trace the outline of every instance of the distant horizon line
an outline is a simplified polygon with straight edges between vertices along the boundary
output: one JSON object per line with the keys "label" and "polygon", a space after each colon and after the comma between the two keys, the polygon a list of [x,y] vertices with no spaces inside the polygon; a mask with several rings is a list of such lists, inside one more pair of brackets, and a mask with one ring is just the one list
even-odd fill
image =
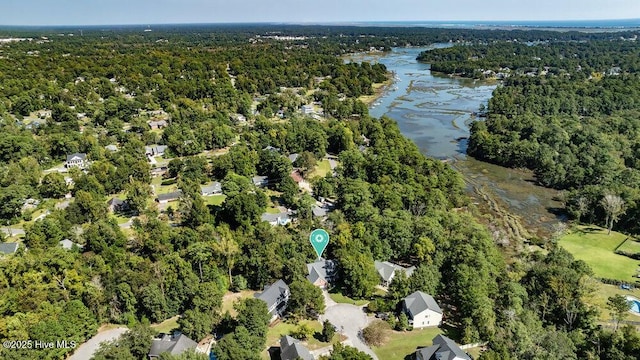
{"label": "distant horizon line", "polygon": [[[88,27],[94,28],[103,26],[108,27],[129,26],[133,27],[168,26],[203,25],[299,25],[304,26],[321,25],[344,26],[367,25],[377,25],[377,26],[394,24],[409,25],[413,24],[413,28],[433,24],[455,27],[457,25],[515,25],[528,24],[533,27],[535,23],[548,24],[591,23],[622,22],[638,22],[629,27],[640,27],[640,18],[619,18],[597,19],[592,18],[590,19],[571,19],[561,20],[557,19],[517,20],[364,20],[342,21],[240,21],[218,22],[187,22],[145,23],[77,24],[43,24],[21,25],[10,25],[0,24],[0,28],[55,28]],[[581,26],[584,27],[606,27],[615,28],[615,25],[605,26]],[[569,26],[556,26],[559,27],[571,27]]]}

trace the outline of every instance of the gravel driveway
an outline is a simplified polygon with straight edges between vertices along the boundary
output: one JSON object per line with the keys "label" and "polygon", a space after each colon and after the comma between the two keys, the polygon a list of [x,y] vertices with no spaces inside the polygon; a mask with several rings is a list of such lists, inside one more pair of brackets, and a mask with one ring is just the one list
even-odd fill
{"label": "gravel driveway", "polygon": [[369,347],[359,338],[358,333],[370,323],[371,319],[364,313],[363,308],[349,304],[336,303],[329,297],[326,291],[324,293],[326,306],[325,313],[320,318],[321,323],[326,319],[336,326],[338,331],[349,337],[346,343],[351,345],[359,350],[369,354],[374,360],[378,359],[373,350]]}
{"label": "gravel driveway", "polygon": [[68,360],[88,360],[92,357],[99,347],[102,342],[110,341],[119,338],[122,334],[128,330],[127,328],[117,328],[108,330],[101,332],[97,334],[86,342],[81,345]]}

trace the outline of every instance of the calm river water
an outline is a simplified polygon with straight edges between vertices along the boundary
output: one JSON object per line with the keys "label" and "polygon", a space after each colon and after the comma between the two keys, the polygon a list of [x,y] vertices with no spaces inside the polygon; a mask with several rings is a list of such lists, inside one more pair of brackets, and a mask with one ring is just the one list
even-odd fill
{"label": "calm river water", "polygon": [[[403,134],[413,140],[425,153],[434,158],[447,159],[464,157],[466,150],[466,141],[457,141],[469,136],[469,124],[472,112],[477,111],[480,105],[488,101],[496,85],[467,79],[452,78],[445,75],[432,74],[429,65],[417,62],[416,58],[420,52],[430,48],[394,48],[392,52],[384,55],[373,54],[356,55],[349,58],[354,61],[365,61],[382,63],[395,74],[395,82],[370,109],[370,114],[375,117],[386,115],[397,121]],[[432,47],[443,47],[449,44],[437,44]]]}
{"label": "calm river water", "polygon": [[454,167],[464,175],[468,182],[490,189],[510,212],[517,214],[528,228],[543,236],[559,220],[550,212],[562,206],[554,198],[558,192],[535,185],[534,176],[528,171],[509,169],[475,160],[466,156],[467,137],[469,136],[469,125],[472,120],[471,113],[478,110],[481,104],[486,104],[497,84],[466,79],[453,78],[445,75],[431,73],[429,64],[417,63],[416,58],[421,51],[441,47],[449,46],[449,44],[436,44],[431,47],[411,48],[395,48],[389,53],[358,54],[347,57],[346,61],[360,61],[378,62],[386,65],[387,69],[395,74],[395,81],[370,108],[370,114],[375,117],[388,116],[397,122],[402,133],[414,141],[425,154],[438,159],[456,159]]}

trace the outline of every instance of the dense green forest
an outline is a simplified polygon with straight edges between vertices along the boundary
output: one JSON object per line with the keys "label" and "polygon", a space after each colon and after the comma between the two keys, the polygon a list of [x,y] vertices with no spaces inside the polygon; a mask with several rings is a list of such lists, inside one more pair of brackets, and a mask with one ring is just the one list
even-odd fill
{"label": "dense green forest", "polygon": [[422,61],[433,61],[432,68],[449,73],[479,78],[500,72],[506,77],[496,90],[488,104],[486,120],[473,123],[468,153],[476,158],[506,166],[533,169],[540,185],[566,190],[567,210],[576,218],[607,225],[607,212],[600,202],[608,193],[621,197],[625,204],[626,212],[619,217],[618,228],[634,233],[640,230],[637,225],[638,205],[638,118],[640,106],[640,50],[635,41],[619,40],[608,41],[572,42],[551,42],[529,45],[514,43],[454,47],[421,54]]}
{"label": "dense green forest", "polygon": [[[119,341],[101,347],[94,359],[146,359],[154,331],[147,326],[178,315],[180,331],[197,341],[211,334],[223,335],[213,349],[219,359],[259,359],[266,346],[269,317],[264,303],[251,297],[235,304],[235,315],[222,310],[223,295],[248,289],[258,290],[280,278],[290,285],[292,294],[287,316],[294,319],[315,319],[325,306],[321,293],[306,280],[306,264],[317,258],[308,243],[309,231],[324,226],[333,237],[324,257],[338,261],[341,294],[370,301],[382,311],[394,311],[402,298],[419,289],[435,296],[447,314],[446,326],[460,343],[489,342],[482,359],[639,359],[640,337],[630,326],[614,331],[597,327],[597,310],[584,301],[590,269],[561,248],[506,260],[466,194],[462,177],[443,162],[425,157],[390,118],[372,119],[357,96],[372,93],[372,84],[387,79],[384,65],[342,63],[341,53],[410,42],[491,41],[520,37],[521,41],[604,38],[611,34],[363,28],[329,28],[327,33],[316,27],[271,28],[267,27],[187,28],[142,33],[131,29],[86,32],[84,37],[39,33],[31,40],[0,45],[0,220],[25,229],[18,253],[0,258],[0,340],[87,341],[102,323],[125,324],[132,330]],[[589,77],[509,78],[490,103],[488,122],[474,124],[473,153],[502,154],[478,139],[485,135],[501,147],[504,128],[491,123],[523,118],[546,119],[574,117],[578,127],[594,126],[584,141],[602,140],[603,147],[579,147],[570,153],[584,158],[589,154],[609,171],[584,174],[574,181],[612,191],[615,179],[631,180],[633,153],[624,154],[616,139],[632,142],[636,59],[629,55],[618,76]],[[398,275],[385,296],[376,294],[377,277],[373,260],[392,261],[417,268],[409,279]],[[293,166],[284,155],[301,154],[295,165],[305,176],[330,153],[340,165],[325,175],[309,179],[315,197],[299,188],[290,176]],[[524,88],[544,99],[575,99],[567,111],[560,105],[547,115],[522,110],[516,93]],[[2,359],[62,359],[73,350],[69,349],[0,349]],[[166,144],[167,174],[155,184],[144,145]],[[275,204],[295,210],[295,222],[282,228],[260,220],[262,214]],[[91,162],[86,171],[50,172],[75,151],[86,153]],[[183,191],[178,201],[163,209],[151,199],[154,190],[172,185]],[[200,185],[219,180],[225,197],[221,204],[208,203],[200,192]],[[334,199],[335,207],[324,223],[312,216],[312,207],[319,198]],[[107,200],[117,195],[128,202],[128,225],[108,208]],[[556,131],[543,123],[530,131],[538,139],[547,134],[565,139],[582,134]],[[49,206],[45,215],[35,220],[34,212],[21,209],[29,197]],[[298,107],[309,102],[324,108],[323,116],[315,119],[301,115]],[[336,346],[330,359],[358,358],[355,349]],[[282,34],[313,37],[313,41],[280,41],[269,36]],[[562,147],[573,142],[566,140],[548,151],[547,162],[553,164]],[[604,135],[598,118],[619,118]],[[524,152],[516,166],[528,166],[538,159]],[[266,189],[253,185],[252,176],[269,176]],[[166,128],[151,129],[147,121],[166,118]],[[548,169],[550,186],[569,187],[550,176],[560,171]],[[65,238],[79,244],[68,251],[57,245]],[[615,156],[613,164],[604,163],[598,156]],[[594,61],[586,61],[581,66],[597,68]],[[522,131],[510,130],[504,137],[519,135]],[[237,122],[238,114],[248,118],[247,123]],[[106,150],[107,145],[117,145],[118,151]]]}

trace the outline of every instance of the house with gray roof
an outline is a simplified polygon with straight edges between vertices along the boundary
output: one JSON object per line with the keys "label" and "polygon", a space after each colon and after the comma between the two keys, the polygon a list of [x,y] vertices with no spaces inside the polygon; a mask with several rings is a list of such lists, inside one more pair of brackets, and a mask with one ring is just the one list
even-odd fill
{"label": "house with gray roof", "polygon": [[274,214],[270,213],[263,213],[261,216],[261,221],[265,221],[269,223],[273,226],[284,226],[290,223],[292,220],[288,213],[282,212]]}
{"label": "house with gray roof", "polygon": [[150,146],[145,146],[145,155],[153,157],[154,156],[163,156],[167,148],[167,146],[163,145],[152,145]]}
{"label": "house with gray roof", "polygon": [[256,294],[255,297],[265,302],[269,311],[272,316],[271,321],[274,321],[275,319],[284,315],[290,295],[290,290],[287,284],[281,279],[271,285],[265,286],[263,292]]}
{"label": "house with gray roof", "polygon": [[416,291],[403,299],[403,311],[407,316],[411,325],[415,328],[420,328],[438,326],[442,323],[443,311],[432,296],[421,291]]}
{"label": "house with gray roof", "polygon": [[222,194],[222,190],[221,183],[219,182],[213,182],[212,184],[206,185],[202,185],[200,186],[201,190],[201,195],[204,196],[209,196],[218,194]]}
{"label": "house with gray roof", "polygon": [[66,168],[70,168],[77,167],[83,169],[88,165],[87,159],[87,155],[84,153],[75,153],[73,154],[67,155],[65,165]]}
{"label": "house with gray roof", "polygon": [[298,153],[295,153],[291,154],[287,157],[290,162],[293,163],[298,159],[300,155]]}
{"label": "house with gray roof", "polygon": [[190,349],[195,350],[198,345],[195,341],[187,337],[186,335],[177,332],[173,334],[161,334],[152,340],[151,347],[148,356],[150,360],[159,359],[161,353],[168,353],[172,355],[179,355]]}
{"label": "house with gray roof", "polygon": [[454,341],[447,337],[440,334],[433,339],[433,346],[418,349],[415,354],[417,360],[471,360],[471,357],[460,348]]}
{"label": "house with gray roof", "polygon": [[414,266],[407,268],[401,266],[387,261],[383,262],[378,261],[374,261],[375,268],[381,279],[381,285],[386,287],[391,283],[398,271],[404,271],[407,277],[410,277],[415,269]]}
{"label": "house with gray roof", "polygon": [[111,152],[117,152],[119,150],[117,146],[118,145],[112,144],[105,146],[105,149]]}
{"label": "house with gray roof", "polygon": [[283,336],[280,340],[280,360],[314,360],[313,356],[307,348],[301,344],[298,340],[293,338],[290,336]]}
{"label": "house with gray roof", "polygon": [[321,288],[326,288],[330,287],[333,282],[336,278],[337,270],[336,262],[332,260],[326,260],[322,260],[307,264],[308,275],[307,278],[312,284]]}
{"label": "house with gray roof", "polygon": [[74,246],[76,246],[81,249],[83,248],[83,246],[74,242],[69,239],[65,239],[60,241],[59,240],[59,244],[63,249],[68,250],[72,250]]}
{"label": "house with gray roof", "polygon": [[17,251],[19,247],[19,243],[0,243],[0,255],[6,255],[13,254]]}
{"label": "house with gray roof", "polygon": [[252,178],[252,180],[253,184],[258,187],[264,187],[268,185],[269,183],[269,178],[266,176],[256,176]]}
{"label": "house with gray roof", "polygon": [[163,194],[159,194],[156,199],[157,203],[164,204],[173,201],[177,201],[182,195],[182,190],[178,190],[173,192]]}

